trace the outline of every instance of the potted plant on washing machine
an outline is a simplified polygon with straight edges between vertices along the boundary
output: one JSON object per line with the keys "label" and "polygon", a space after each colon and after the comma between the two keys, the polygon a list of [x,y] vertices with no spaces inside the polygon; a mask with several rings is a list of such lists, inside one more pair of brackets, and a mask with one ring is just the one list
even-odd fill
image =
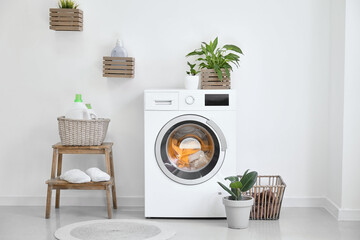
{"label": "potted plant on washing machine", "polygon": [[230,73],[233,69],[231,64],[239,67],[240,54],[243,54],[242,50],[238,46],[229,44],[227,44],[220,48],[216,46],[218,46],[218,37],[216,37],[214,41],[210,41],[209,44],[202,41],[201,47],[186,55],[186,57],[195,56],[199,56],[195,61],[199,62],[199,67],[201,70],[201,89],[230,89],[231,87]]}
{"label": "potted plant on washing machine", "polygon": [[233,228],[238,229],[247,228],[249,224],[250,211],[252,207],[254,201],[252,197],[244,195],[243,193],[246,192],[252,188],[256,182],[258,173],[256,171],[248,172],[250,170],[246,170],[242,177],[236,176],[230,176],[225,178],[225,180],[229,180],[231,182],[228,189],[223,183],[217,182],[224,190],[231,195],[223,198],[223,203],[225,207],[228,225],[229,228]]}
{"label": "potted plant on washing machine", "polygon": [[187,63],[190,68],[190,70],[186,72],[187,74],[185,81],[185,89],[198,89],[199,83],[199,76],[197,74],[200,72],[196,70],[195,69],[196,64],[192,64],[189,62],[187,62]]}

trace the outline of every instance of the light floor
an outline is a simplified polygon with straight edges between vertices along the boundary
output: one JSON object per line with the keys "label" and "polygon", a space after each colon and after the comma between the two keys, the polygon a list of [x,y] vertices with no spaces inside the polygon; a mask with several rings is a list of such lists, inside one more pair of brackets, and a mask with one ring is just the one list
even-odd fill
{"label": "light floor", "polygon": [[[265,240],[269,239],[284,240],[310,239],[343,240],[347,239],[356,240],[360,240],[360,222],[338,222],[325,210],[321,208],[283,208],[279,221],[251,221],[248,229],[242,230],[235,230],[227,228],[226,220],[212,219],[148,219],[152,221],[165,222],[178,233],[171,239],[176,240],[208,240],[212,239],[217,240],[258,239]],[[62,207],[57,210],[52,209],[52,215],[50,219],[44,219],[44,207],[0,207],[0,240],[18,240],[22,239],[31,240],[50,240],[54,239],[53,234],[56,229],[62,226],[76,222],[89,220],[102,219],[106,219],[106,211],[105,207]],[[113,218],[144,219],[143,211],[128,211],[114,210]]]}

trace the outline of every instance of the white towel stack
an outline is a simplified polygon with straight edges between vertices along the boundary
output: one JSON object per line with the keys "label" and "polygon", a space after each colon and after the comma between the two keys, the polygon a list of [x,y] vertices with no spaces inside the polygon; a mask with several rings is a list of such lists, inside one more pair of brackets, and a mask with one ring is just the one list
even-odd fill
{"label": "white towel stack", "polygon": [[98,168],[93,167],[95,168],[90,168],[86,170],[86,173],[78,169],[72,169],[68,171],[67,171],[60,176],[60,179],[67,181],[71,183],[84,183],[92,181],[94,182],[109,181],[111,177],[107,173],[102,171]]}

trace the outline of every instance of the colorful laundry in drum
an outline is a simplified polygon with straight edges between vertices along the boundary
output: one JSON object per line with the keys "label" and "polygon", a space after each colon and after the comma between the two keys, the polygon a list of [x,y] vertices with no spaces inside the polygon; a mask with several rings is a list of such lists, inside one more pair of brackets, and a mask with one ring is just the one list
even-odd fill
{"label": "colorful laundry in drum", "polygon": [[180,127],[174,130],[170,136],[168,142],[168,148],[167,150],[169,158],[174,166],[182,170],[193,171],[198,171],[208,165],[212,158],[214,153],[214,144],[211,137],[207,131],[196,125],[192,124],[188,124]]}

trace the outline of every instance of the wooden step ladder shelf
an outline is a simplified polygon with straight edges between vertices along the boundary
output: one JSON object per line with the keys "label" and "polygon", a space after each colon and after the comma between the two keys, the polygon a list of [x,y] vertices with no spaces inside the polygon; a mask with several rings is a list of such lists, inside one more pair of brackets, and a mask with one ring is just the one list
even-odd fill
{"label": "wooden step ladder shelf", "polygon": [[124,78],[134,78],[135,68],[135,58],[129,57],[103,57],[103,77]]}
{"label": "wooden step ladder shelf", "polygon": [[57,31],[82,31],[83,29],[83,11],[79,9],[54,8],[50,8],[50,29]]}
{"label": "wooden step ladder shelf", "polygon": [[[105,190],[106,192],[107,206],[108,218],[112,218],[111,199],[111,194],[112,196],[113,209],[117,209],[116,188],[114,175],[114,171],[113,156],[112,147],[113,143],[108,142],[98,146],[66,146],[59,143],[52,146],[53,150],[53,155],[51,173],[51,178],[45,182],[48,186],[47,191],[46,210],[45,214],[45,218],[49,218],[51,209],[51,202],[52,190],[56,190],[55,208],[59,208],[60,204],[60,190],[74,189],[81,190]],[[63,154],[105,154],[106,171],[111,177],[110,181],[99,182],[77,183],[70,183],[59,178],[61,174],[62,170],[62,166]]]}

